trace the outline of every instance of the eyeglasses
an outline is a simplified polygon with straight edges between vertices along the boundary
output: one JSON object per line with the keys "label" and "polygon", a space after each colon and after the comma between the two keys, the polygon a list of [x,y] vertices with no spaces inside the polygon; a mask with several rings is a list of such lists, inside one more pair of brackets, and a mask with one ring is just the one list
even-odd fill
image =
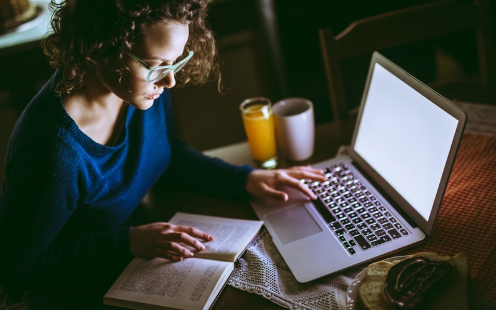
{"label": "eyeglasses", "polygon": [[173,65],[157,66],[150,67],[145,63],[134,55],[130,53],[125,53],[130,57],[141,64],[148,69],[148,73],[146,79],[146,83],[154,83],[164,78],[171,72],[175,74],[183,68],[191,58],[195,52],[191,51],[185,58]]}

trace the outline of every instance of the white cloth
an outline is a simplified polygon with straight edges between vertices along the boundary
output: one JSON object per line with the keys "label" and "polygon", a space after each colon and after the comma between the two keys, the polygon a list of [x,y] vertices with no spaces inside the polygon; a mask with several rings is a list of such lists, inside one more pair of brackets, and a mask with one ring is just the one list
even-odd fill
{"label": "white cloth", "polygon": [[[337,274],[329,276],[306,283],[297,282],[279,252],[276,248],[268,231],[264,228],[259,235],[248,247],[244,255],[240,258],[239,263],[228,281],[228,285],[252,293],[258,294],[273,302],[289,309],[328,310],[328,309],[337,310],[346,309],[346,290],[356,276],[361,270],[360,268],[353,268]],[[318,255],[313,252],[308,255]]]}

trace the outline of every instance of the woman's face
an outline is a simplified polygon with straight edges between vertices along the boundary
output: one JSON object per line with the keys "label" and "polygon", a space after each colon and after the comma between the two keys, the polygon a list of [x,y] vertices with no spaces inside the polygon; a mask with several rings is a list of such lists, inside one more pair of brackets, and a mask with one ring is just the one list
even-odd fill
{"label": "woman's face", "polygon": [[[111,70],[100,68],[99,75],[101,82],[113,93],[123,100],[129,103],[138,109],[145,110],[153,105],[154,100],[158,98],[165,88],[172,88],[175,84],[174,73],[170,73],[161,80],[154,83],[147,83],[146,80],[148,69],[137,61],[126,55],[123,63],[129,68],[130,72],[122,77],[119,83],[119,77]],[[172,65],[183,53],[189,34],[188,26],[184,24],[157,22],[145,29],[142,42],[132,49],[131,53],[141,60],[150,67],[164,65]]]}

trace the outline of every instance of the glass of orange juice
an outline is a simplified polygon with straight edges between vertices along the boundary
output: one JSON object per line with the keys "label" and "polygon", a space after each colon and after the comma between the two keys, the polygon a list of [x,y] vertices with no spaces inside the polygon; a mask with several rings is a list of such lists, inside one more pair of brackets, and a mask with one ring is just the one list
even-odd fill
{"label": "glass of orange juice", "polygon": [[277,150],[273,117],[270,98],[258,97],[244,100],[240,106],[245,131],[253,158],[260,168],[271,169],[277,167]]}

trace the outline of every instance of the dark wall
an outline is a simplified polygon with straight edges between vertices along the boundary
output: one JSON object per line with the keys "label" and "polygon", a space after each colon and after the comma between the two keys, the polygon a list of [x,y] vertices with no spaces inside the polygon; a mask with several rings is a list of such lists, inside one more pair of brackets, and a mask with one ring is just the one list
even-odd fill
{"label": "dark wall", "polygon": [[[326,85],[322,56],[319,44],[318,28],[331,27],[335,35],[342,31],[354,20],[398,9],[435,1],[431,0],[388,0],[384,1],[346,0],[337,1],[331,0],[274,0],[275,8],[277,15],[282,51],[291,95],[307,97],[313,100],[316,107],[316,122],[326,121],[331,117],[331,113]],[[434,56],[432,52],[432,43],[420,43],[384,51],[383,54],[424,82],[429,83],[435,76]],[[475,45],[475,38],[473,32],[463,32],[442,38],[439,43],[442,48],[458,62],[465,75],[472,75],[477,69]],[[343,63],[343,72],[347,99],[356,104],[360,101],[370,56]],[[496,1],[491,1],[491,14],[494,26],[496,19]],[[419,66],[414,57],[423,59],[424,66]],[[472,0],[459,0],[464,3]],[[493,25],[493,33],[496,30]]]}

